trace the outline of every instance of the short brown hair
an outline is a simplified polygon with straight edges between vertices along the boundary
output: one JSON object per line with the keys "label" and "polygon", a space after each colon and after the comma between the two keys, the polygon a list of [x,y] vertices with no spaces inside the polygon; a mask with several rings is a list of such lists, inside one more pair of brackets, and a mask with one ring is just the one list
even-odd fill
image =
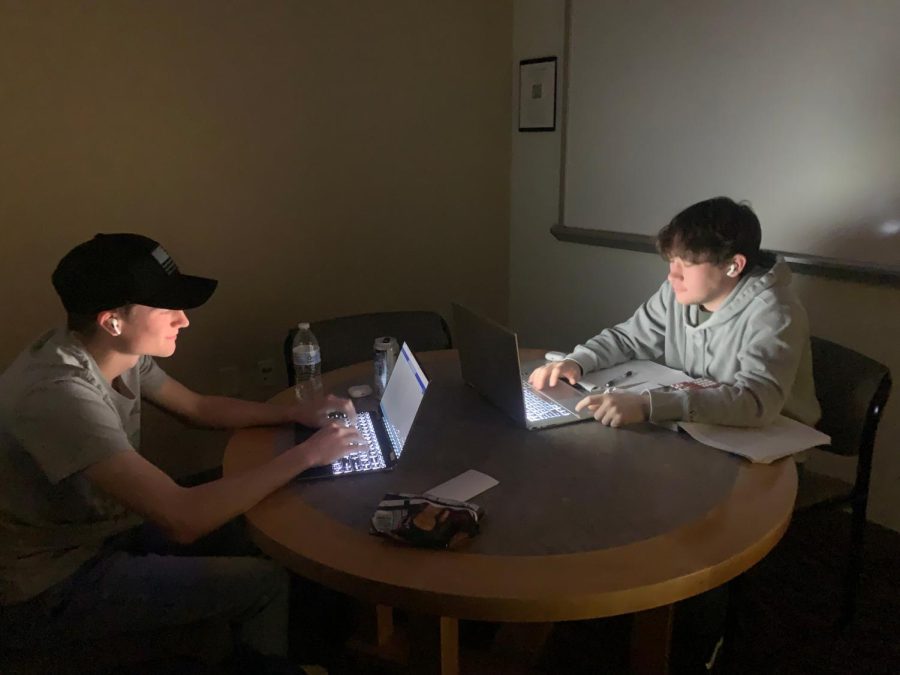
{"label": "short brown hair", "polygon": [[677,214],[658,234],[656,244],[658,252],[666,259],[677,256],[691,262],[712,262],[718,264],[726,262],[734,255],[741,254],[747,258],[746,271],[751,269],[760,261],[761,227],[758,218],[746,202],[738,203],[727,197],[718,197],[696,203]]}

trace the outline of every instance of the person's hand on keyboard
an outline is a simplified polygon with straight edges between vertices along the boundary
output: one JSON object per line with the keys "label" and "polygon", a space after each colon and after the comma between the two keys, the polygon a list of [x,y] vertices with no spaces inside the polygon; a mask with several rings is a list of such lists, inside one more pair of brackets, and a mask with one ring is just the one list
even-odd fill
{"label": "person's hand on keyboard", "polygon": [[347,427],[340,419],[328,423],[320,429],[307,440],[293,448],[290,452],[298,452],[303,454],[310,467],[330,464],[334,461],[351,453],[369,449],[368,446],[354,426]]}
{"label": "person's hand on keyboard", "polygon": [[559,380],[566,379],[571,385],[575,385],[582,375],[581,365],[571,359],[549,363],[534,370],[529,377],[529,383],[536,389],[540,390],[548,387],[552,388],[558,384]]}
{"label": "person's hand on keyboard", "polygon": [[294,421],[309,427],[316,428],[322,427],[330,421],[329,413],[343,413],[351,426],[355,425],[356,413],[351,400],[329,394],[329,395],[307,401],[298,402],[295,406],[295,414]]}
{"label": "person's hand on keyboard", "polygon": [[596,420],[607,426],[617,427],[649,420],[650,410],[650,397],[645,395],[626,392],[613,391],[605,393],[587,396],[576,405],[576,412],[588,407]]}

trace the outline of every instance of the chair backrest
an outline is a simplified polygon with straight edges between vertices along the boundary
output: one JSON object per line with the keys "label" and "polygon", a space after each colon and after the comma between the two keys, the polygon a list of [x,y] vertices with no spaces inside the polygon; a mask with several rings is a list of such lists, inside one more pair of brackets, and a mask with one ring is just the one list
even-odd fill
{"label": "chair backrest", "polygon": [[[399,343],[408,342],[413,352],[418,352],[451,348],[452,344],[450,332],[447,324],[439,313],[426,311],[399,311],[355,315],[330,319],[311,323],[310,327],[319,342],[322,356],[322,371],[325,372],[373,358],[373,345],[375,338],[382,336],[396,337]],[[292,358],[292,346],[296,328],[288,332],[284,345],[284,355],[289,387],[294,385]]]}
{"label": "chair backrest", "polygon": [[879,420],[890,392],[892,382],[890,372],[886,366],[851,349],[818,337],[812,337],[811,342],[814,379],[816,391],[822,410],[822,417],[817,427],[832,438],[832,446],[822,446],[823,450],[843,455],[871,455]]}

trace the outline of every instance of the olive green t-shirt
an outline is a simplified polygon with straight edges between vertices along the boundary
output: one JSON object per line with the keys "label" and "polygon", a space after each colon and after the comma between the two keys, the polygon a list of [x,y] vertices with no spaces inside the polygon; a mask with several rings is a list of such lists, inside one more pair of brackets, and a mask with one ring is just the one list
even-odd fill
{"label": "olive green t-shirt", "polygon": [[140,517],[94,488],[81,471],[116,453],[137,451],[140,447],[140,421],[141,395],[158,388],[167,377],[150,356],[142,356],[136,365],[120,377],[115,389],[102,375],[95,361],[76,337],[62,328],[45,334],[23,351],[0,377],[0,515],[0,605],[26,601],[73,574],[80,566],[97,554],[107,538],[141,523]]}

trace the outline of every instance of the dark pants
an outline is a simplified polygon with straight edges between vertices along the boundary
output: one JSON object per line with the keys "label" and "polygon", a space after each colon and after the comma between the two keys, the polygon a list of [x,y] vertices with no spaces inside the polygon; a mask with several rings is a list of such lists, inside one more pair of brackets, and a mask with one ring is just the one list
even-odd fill
{"label": "dark pants", "polygon": [[190,545],[178,545],[166,539],[155,525],[143,525],[109,541],[99,556],[85,564],[72,576],[28,601],[0,608],[0,626],[6,644],[24,649],[32,645],[88,640],[96,641],[118,633],[146,632],[213,619],[229,621],[234,631],[237,643],[261,654],[286,655],[288,634],[289,576],[279,565],[263,557],[245,534],[242,520],[238,519]]}

